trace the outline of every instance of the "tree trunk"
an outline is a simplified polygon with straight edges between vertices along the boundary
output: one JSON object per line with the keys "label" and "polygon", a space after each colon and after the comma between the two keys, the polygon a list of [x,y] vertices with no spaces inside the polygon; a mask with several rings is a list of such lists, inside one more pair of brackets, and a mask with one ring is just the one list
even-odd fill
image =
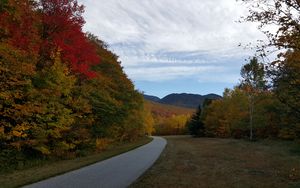
{"label": "tree trunk", "polygon": [[249,121],[250,127],[250,139],[252,142],[253,138],[253,114],[254,108],[253,101],[253,97],[250,93],[249,98],[249,113],[250,123]]}

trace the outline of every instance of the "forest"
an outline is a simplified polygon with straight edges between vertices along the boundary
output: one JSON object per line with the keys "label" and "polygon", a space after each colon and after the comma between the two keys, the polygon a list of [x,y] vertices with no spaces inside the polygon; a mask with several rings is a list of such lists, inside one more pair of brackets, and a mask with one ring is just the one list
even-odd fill
{"label": "forest", "polygon": [[79,157],[95,152],[100,152],[112,143],[136,141],[147,133],[147,121],[143,103],[143,97],[134,87],[132,82],[123,71],[117,55],[110,51],[107,44],[91,33],[85,33],[82,28],[85,22],[83,18],[84,7],[75,0],[41,0],[37,1],[27,0],[1,0],[0,9],[0,162],[0,170],[19,168],[27,161],[41,159],[62,159]]}

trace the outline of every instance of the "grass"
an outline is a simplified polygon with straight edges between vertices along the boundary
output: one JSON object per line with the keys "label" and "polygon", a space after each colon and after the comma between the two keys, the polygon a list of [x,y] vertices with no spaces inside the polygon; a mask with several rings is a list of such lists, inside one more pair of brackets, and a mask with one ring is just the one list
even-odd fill
{"label": "grass", "polygon": [[164,188],[173,187],[171,188],[184,187],[190,188],[197,187],[222,188],[226,187],[247,188],[286,188],[293,188],[300,187],[300,155],[295,148],[295,143],[291,142],[268,140],[254,142],[250,142],[245,140],[207,138],[193,138],[186,136],[173,136],[167,137],[168,145],[154,166],[149,170],[132,185],[131,188],[163,187]]}
{"label": "grass", "polygon": [[38,166],[27,169],[15,171],[7,174],[0,174],[0,188],[8,188],[19,187],[23,185],[29,184],[61,174],[83,167],[103,160],[107,159],[111,157],[131,150],[148,143],[153,139],[151,138],[146,138],[146,137],[138,141],[131,143],[127,143],[115,145],[105,151],[101,152],[101,153],[79,158],[74,159],[70,160],[66,160],[51,162],[45,164],[41,166]]}

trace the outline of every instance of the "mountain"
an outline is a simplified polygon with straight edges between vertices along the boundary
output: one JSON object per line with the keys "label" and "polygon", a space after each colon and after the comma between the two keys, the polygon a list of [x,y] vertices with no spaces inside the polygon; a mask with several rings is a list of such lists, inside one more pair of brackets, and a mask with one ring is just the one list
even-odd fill
{"label": "mountain", "polygon": [[160,98],[156,96],[149,95],[145,95],[144,93],[143,97],[144,95],[144,99],[151,101],[156,102],[160,101]]}
{"label": "mountain", "polygon": [[221,96],[214,94],[203,95],[195,94],[179,93],[181,94],[175,93],[168,95],[161,99],[157,98],[159,97],[151,96],[147,95],[146,98],[144,94],[145,99],[149,100],[163,104],[165,104],[183,107],[189,108],[193,108],[193,109],[197,108],[200,104],[202,105],[205,99],[218,99],[222,98]]}

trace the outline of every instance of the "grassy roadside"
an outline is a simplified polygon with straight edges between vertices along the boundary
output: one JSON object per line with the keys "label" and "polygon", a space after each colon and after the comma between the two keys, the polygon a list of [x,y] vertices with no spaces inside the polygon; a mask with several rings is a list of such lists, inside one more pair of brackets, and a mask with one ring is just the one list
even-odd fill
{"label": "grassy roadside", "polygon": [[0,174],[0,188],[10,188],[17,187],[28,184],[32,183],[67,172],[89,165],[106,159],[117,155],[131,150],[148,143],[153,140],[150,138],[146,138],[146,137],[134,143],[129,143],[119,144],[112,147],[101,153],[79,158],[68,160],[57,161],[45,164],[45,165],[33,167],[28,169],[15,171],[8,174]]}
{"label": "grassy roadside", "polygon": [[300,188],[300,154],[295,143],[286,141],[264,140],[254,142],[243,140],[209,138],[193,138],[186,136],[166,136],[168,144],[160,157],[152,167],[130,187],[133,188],[146,188],[150,187],[163,188],[194,188],[202,187],[217,188],[261,188]]}

